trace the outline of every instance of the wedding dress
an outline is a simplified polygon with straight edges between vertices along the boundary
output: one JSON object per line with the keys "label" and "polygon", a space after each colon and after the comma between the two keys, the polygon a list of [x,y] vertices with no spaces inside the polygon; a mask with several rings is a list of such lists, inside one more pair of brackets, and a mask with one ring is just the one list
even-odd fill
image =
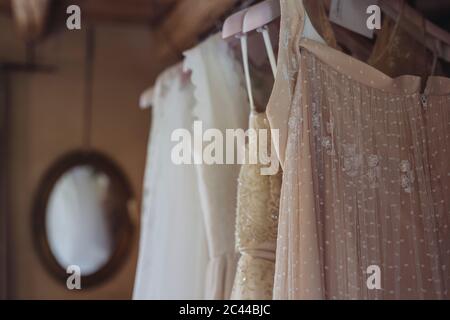
{"label": "wedding dress", "polygon": [[272,129],[279,129],[280,137],[278,152],[283,170],[283,178],[280,204],[274,287],[274,299],[450,299],[450,248],[449,226],[450,204],[449,157],[450,143],[450,78],[430,77],[424,93],[420,92],[421,80],[418,76],[404,76],[391,78],[368,65],[316,41],[302,37],[305,12],[301,1],[281,0],[281,28],[277,75],[267,112]]}
{"label": "wedding dress", "polygon": [[[236,226],[236,245],[241,255],[233,288],[232,299],[259,300],[271,300],[272,296],[275,262],[275,256],[281,181],[281,170],[275,175],[261,175],[261,169],[265,166],[259,163],[256,164],[243,164],[239,176],[238,200]],[[270,129],[265,113],[252,112],[250,119],[250,128],[257,131]],[[247,160],[249,152],[249,145],[259,143],[252,135],[246,147]]]}
{"label": "wedding dress", "polygon": [[208,261],[208,249],[206,245],[206,238],[196,172],[194,165],[175,165],[171,158],[171,151],[176,142],[171,142],[171,136],[175,129],[186,129],[190,131],[193,122],[192,109],[194,105],[193,88],[189,78],[183,75],[182,65],[179,64],[165,71],[157,80],[154,93],[152,123],[144,182],[144,197],[142,211],[140,243],[138,263],[133,296],[134,299],[202,299],[204,295],[205,277]]}
{"label": "wedding dress", "polygon": [[[195,103],[192,111],[195,120],[202,122],[203,130],[214,129],[219,131],[225,138],[227,129],[245,129],[247,125],[248,114],[247,103],[247,97],[243,84],[243,74],[239,66],[226,42],[218,34],[208,38],[196,47],[185,52],[184,69],[191,71],[191,78],[194,88]],[[238,255],[236,255],[234,241],[237,182],[240,166],[236,164],[219,164],[200,164],[195,166],[198,182],[200,201],[206,233],[209,260],[206,272],[205,287],[205,299],[229,299],[234,279]],[[225,139],[224,147],[221,154],[225,156]],[[204,147],[212,143],[208,142],[201,145]],[[203,148],[193,151],[202,153]]]}
{"label": "wedding dress", "polygon": [[[238,203],[236,229],[237,248],[241,253],[232,296],[233,299],[264,300],[272,299],[275,267],[275,257],[282,173],[280,169],[276,175],[261,175],[262,163],[246,164],[242,166],[239,179]],[[305,34],[336,48],[337,46],[333,31],[326,16],[322,1],[307,1],[309,11],[318,19],[314,21],[308,21],[310,28]],[[265,113],[252,112],[250,119],[250,128],[257,131],[264,130],[270,131],[270,126]],[[265,83],[264,78],[257,74],[255,83]],[[246,147],[246,153],[249,154],[249,145],[259,143],[251,139]],[[313,26],[317,26],[323,36],[320,36]],[[252,78],[255,78],[255,70],[252,70]]]}

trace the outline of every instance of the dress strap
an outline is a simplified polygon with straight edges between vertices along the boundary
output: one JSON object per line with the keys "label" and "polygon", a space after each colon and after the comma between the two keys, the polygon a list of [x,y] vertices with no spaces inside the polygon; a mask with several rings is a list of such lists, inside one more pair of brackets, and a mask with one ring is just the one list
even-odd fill
{"label": "dress strap", "polygon": [[278,130],[279,136],[279,141],[273,141],[278,157],[282,166],[284,162],[284,155],[287,138],[287,130],[290,107],[294,93],[300,62],[300,50],[299,43],[303,33],[305,18],[305,10],[302,0],[280,0],[281,18],[278,50],[277,67],[274,85],[271,94],[266,110],[266,113],[270,123],[271,129]]}
{"label": "dress strap", "polygon": [[250,111],[252,112],[256,112],[256,109],[254,101],[250,71],[249,63],[248,48],[248,41],[247,34],[244,34],[240,36],[243,63],[245,79],[247,90],[250,107]]}
{"label": "dress strap", "polygon": [[299,43],[304,31],[306,11],[302,0],[297,1],[287,0],[280,0],[282,14],[281,15],[281,30],[285,32],[284,39],[284,45],[285,49],[289,50],[293,53],[299,58]]}
{"label": "dress strap", "polygon": [[304,15],[309,17],[314,28],[327,45],[335,49],[339,49],[339,48],[335,34],[325,9],[324,2],[323,0],[304,0],[303,4],[305,8],[305,12]]}

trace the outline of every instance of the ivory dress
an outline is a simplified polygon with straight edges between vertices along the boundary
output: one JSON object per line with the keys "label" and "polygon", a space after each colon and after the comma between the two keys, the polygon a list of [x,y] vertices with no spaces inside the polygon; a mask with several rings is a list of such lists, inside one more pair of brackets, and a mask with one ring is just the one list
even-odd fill
{"label": "ivory dress", "polygon": [[[194,48],[185,52],[184,70],[191,70],[191,78],[194,88],[195,103],[192,111],[194,119],[202,122],[203,130],[213,129],[218,130],[225,138],[227,129],[245,129],[248,125],[247,95],[243,85],[244,81],[242,71],[227,43],[218,34],[210,37]],[[239,174],[240,164],[223,164],[217,163],[195,165],[204,224],[206,232],[209,260],[206,273],[204,298],[209,299],[229,299],[231,292],[235,274],[238,255],[235,251],[234,235],[235,231],[237,180]],[[200,152],[212,142],[206,142]],[[226,155],[224,148],[222,154]]]}
{"label": "ivory dress", "polygon": [[[239,177],[238,200],[236,226],[236,246],[241,255],[239,261],[232,295],[232,299],[257,300],[271,300],[273,287],[278,217],[281,183],[281,170],[275,175],[261,175],[261,169],[265,166],[260,163],[254,164],[243,164]],[[265,114],[253,112],[250,117],[250,128],[257,131],[262,130],[270,130],[269,124]],[[257,144],[256,139],[250,139],[249,144]],[[246,145],[246,154],[249,155],[249,145]]]}
{"label": "ivory dress", "polygon": [[[242,166],[239,181],[238,201],[236,227],[236,245],[241,255],[232,295],[232,299],[265,300],[273,299],[273,286],[278,219],[282,174],[280,169],[276,175],[261,175],[262,163],[248,164]],[[322,1],[312,0],[307,2],[309,11],[317,17],[317,21],[312,21],[319,29],[323,37],[319,39],[336,48],[337,46],[333,31],[326,16]],[[270,133],[270,127],[265,113],[253,112],[250,117],[250,128],[259,132],[263,129]],[[261,75],[256,74],[256,83],[267,83]],[[250,145],[258,142],[250,139],[249,144],[245,147],[248,155]],[[257,87],[256,94],[267,89],[264,87]],[[252,70],[252,78],[255,78],[255,70]]]}
{"label": "ivory dress", "polygon": [[302,37],[304,9],[301,1],[283,0],[279,56],[278,61],[278,73],[267,112],[271,127],[280,129],[280,146],[278,152],[283,169],[283,179],[279,218],[274,289],[274,299],[449,299],[450,276],[449,223],[450,175],[448,158],[450,126],[450,79],[430,77],[424,96],[420,90],[420,78],[416,76],[389,77],[370,66],[318,42]]}
{"label": "ivory dress", "polygon": [[176,165],[171,157],[172,148],[178,143],[170,140],[175,129],[191,130],[193,120],[192,111],[194,104],[193,87],[189,78],[183,74],[182,65],[179,64],[168,69],[159,76],[155,85],[152,109],[152,125],[150,135],[144,186],[139,253],[133,299],[204,299],[205,277],[208,261],[208,251],[195,165],[186,164]]}

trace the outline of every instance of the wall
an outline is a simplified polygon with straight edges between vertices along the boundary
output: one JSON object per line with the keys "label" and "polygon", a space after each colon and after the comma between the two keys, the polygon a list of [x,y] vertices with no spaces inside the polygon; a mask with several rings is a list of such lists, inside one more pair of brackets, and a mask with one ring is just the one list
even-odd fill
{"label": "wall", "polygon": [[8,122],[5,120],[8,118],[7,111],[7,74],[2,65],[0,65],[0,300],[7,298],[7,253],[7,226],[8,222],[6,214],[7,210],[8,191],[7,178],[8,171],[7,164],[8,164],[7,159],[8,141],[7,137],[8,127]]}
{"label": "wall", "polygon": [[[131,297],[138,246],[138,225],[126,263],[112,279],[97,287],[76,292],[67,290],[64,283],[57,282],[42,265],[33,245],[31,222],[32,199],[41,176],[52,162],[65,153],[82,147],[85,79],[85,58],[86,30],[76,31],[62,30],[53,34],[37,46],[35,54],[37,63],[55,67],[54,72],[10,72],[10,132],[9,136],[10,184],[8,239],[9,256],[8,261],[8,297],[14,299],[101,299],[125,299]],[[158,73],[173,57],[158,57],[156,53],[161,41],[147,26],[95,25],[95,46],[93,92],[93,126],[91,139],[94,148],[108,155],[120,165],[130,181],[139,204],[141,196],[141,186],[144,168],[150,119],[149,111],[143,111],[138,108],[139,94],[151,84]],[[0,15],[0,62],[24,62],[26,58],[25,46],[16,36],[11,19]]]}

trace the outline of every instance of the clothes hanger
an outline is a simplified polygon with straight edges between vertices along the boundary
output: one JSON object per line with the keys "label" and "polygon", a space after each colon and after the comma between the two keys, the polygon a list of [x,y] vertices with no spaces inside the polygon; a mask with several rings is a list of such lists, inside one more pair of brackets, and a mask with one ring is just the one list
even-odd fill
{"label": "clothes hanger", "polygon": [[[275,76],[277,71],[276,60],[267,25],[278,19],[281,15],[280,2],[279,0],[266,0],[251,7],[245,15],[242,30],[245,34],[255,30],[262,34],[266,50],[274,76]],[[325,43],[325,41],[319,34],[314,27],[306,11],[305,13],[305,18],[303,30],[303,36],[320,42]]]}
{"label": "clothes hanger", "polygon": [[[280,7],[278,1],[271,1],[269,0],[237,12],[226,19],[223,27],[222,34],[223,40],[234,36],[240,39],[245,79],[251,112],[256,111],[253,95],[252,88],[249,65],[248,40],[248,32],[259,27],[258,31],[262,33],[266,49],[269,59],[272,71],[275,77],[276,71],[276,61],[267,27],[268,22],[262,23],[261,22],[267,21],[271,22],[280,16]],[[269,18],[274,16],[274,19]]]}
{"label": "clothes hanger", "polygon": [[247,90],[250,107],[251,112],[255,112],[256,111],[256,107],[254,102],[250,72],[249,65],[248,44],[248,35],[244,33],[240,36],[240,40],[242,53],[243,65],[244,69],[244,73]]}
{"label": "clothes hanger", "polygon": [[[280,16],[280,7],[278,1],[269,0],[255,5],[251,7],[236,13],[228,18],[225,22],[222,34],[223,38],[228,38],[234,35],[240,39],[245,79],[251,112],[256,112],[256,107],[254,101],[249,65],[248,38],[248,32],[257,29],[261,33],[262,33],[265,46],[269,59],[274,78],[276,74],[276,61],[267,26],[265,26]],[[260,23],[265,21],[270,21],[265,23]]]}
{"label": "clothes hanger", "polygon": [[[251,7],[245,15],[243,25],[243,32],[247,33],[254,30],[262,34],[266,50],[274,76],[276,75],[277,66],[276,65],[276,60],[268,29],[267,25],[279,18],[281,16],[280,1],[278,0],[266,0],[252,7]],[[324,43],[325,41],[314,28],[310,19],[305,11],[305,18],[303,35],[308,38]]]}
{"label": "clothes hanger", "polygon": [[[265,26],[276,19],[280,16],[279,9],[279,0],[266,0],[249,9],[246,15],[249,18],[245,18],[243,32],[249,32]],[[450,33],[449,33],[427,20],[425,24],[426,31],[433,37],[444,43],[441,46],[440,57],[449,62],[450,62]],[[394,19],[397,17],[400,12],[403,0],[380,0],[380,7],[384,13]],[[419,26],[421,22],[421,15],[414,9],[406,5],[406,18]],[[307,14],[306,13],[304,33],[306,37],[313,39],[317,37],[317,34],[306,35],[309,31],[314,31],[314,30]],[[434,50],[435,46],[435,41],[426,44],[430,50]]]}
{"label": "clothes hanger", "polygon": [[254,2],[257,0],[247,0],[242,3],[238,8],[236,12],[235,12],[225,19],[222,28],[222,38],[225,39],[238,35],[242,33],[243,20],[246,13]]}
{"label": "clothes hanger", "polygon": [[262,2],[255,5],[248,9],[244,19],[242,30],[245,33],[252,31],[265,26],[280,17],[281,13],[280,4],[280,0],[266,0]]}
{"label": "clothes hanger", "polygon": [[227,39],[233,37],[233,36],[239,39],[240,41],[243,63],[246,86],[251,111],[255,111],[255,105],[253,97],[249,66],[248,45],[248,41],[247,34],[243,32],[243,22],[246,14],[249,9],[250,8],[246,8],[242,10],[233,14],[225,20],[222,30],[222,38]]}
{"label": "clothes hanger", "polygon": [[[268,30],[267,25],[277,19],[281,16],[280,0],[266,0],[247,9],[238,12],[226,19],[222,33],[222,38],[228,38],[235,36],[240,38],[245,78],[248,96],[251,110],[256,112],[253,96],[249,66],[248,35],[251,31],[256,30],[262,34],[266,50],[274,77],[275,77],[277,70],[275,55]],[[309,26],[303,29],[310,33],[312,38],[325,43],[325,42],[315,30],[308,16],[305,20],[305,25]]]}
{"label": "clothes hanger", "polygon": [[276,60],[267,25],[275,20],[280,17],[281,13],[279,1],[275,0],[266,0],[262,2],[251,7],[245,14],[243,22],[242,31],[243,33],[247,33],[254,30],[262,34],[266,50],[274,77],[275,77],[277,68],[276,64]]}
{"label": "clothes hanger", "polygon": [[272,72],[275,78],[277,71],[277,64],[276,60],[275,55],[271,41],[268,27],[266,26],[257,29],[257,32],[262,34],[265,47],[269,60]]}
{"label": "clothes hanger", "polygon": [[[266,0],[251,7],[247,13],[244,20],[243,32],[249,33],[248,32],[262,28],[280,17],[281,13],[280,6],[280,0]],[[303,36],[320,42],[325,43],[325,41],[318,33],[315,29],[306,11],[303,32]]]}
{"label": "clothes hanger", "polygon": [[250,8],[246,8],[246,9],[240,11],[233,14],[227,18],[224,22],[222,29],[222,37],[223,39],[227,39],[233,36],[236,36],[241,34],[242,32],[242,28],[245,15],[249,9]]}

